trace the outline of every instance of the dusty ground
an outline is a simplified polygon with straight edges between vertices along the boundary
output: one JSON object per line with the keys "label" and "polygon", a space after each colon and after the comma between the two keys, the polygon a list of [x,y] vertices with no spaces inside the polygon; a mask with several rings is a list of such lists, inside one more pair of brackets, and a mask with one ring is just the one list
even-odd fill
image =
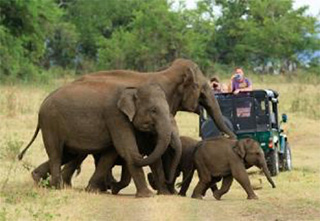
{"label": "dusty ground", "polygon": [[[262,180],[262,189],[256,190],[260,200],[248,201],[244,191],[235,181],[229,193],[225,195],[221,201],[216,201],[208,190],[205,200],[195,200],[190,198],[191,193],[198,179],[195,175],[187,197],[169,196],[157,196],[146,199],[138,199],[134,198],[135,189],[133,183],[116,197],[110,194],[90,194],[83,191],[93,171],[93,165],[91,157],[86,160],[81,174],[73,179],[74,189],[54,190],[35,187],[30,176],[30,170],[47,159],[40,135],[21,163],[14,160],[19,150],[29,141],[32,136],[36,125],[37,111],[42,100],[50,91],[64,82],[59,82],[50,86],[0,86],[0,146],[0,220],[163,220],[320,220],[320,150],[319,115],[320,107],[319,84],[307,84],[283,83],[273,84],[272,87],[280,92],[281,113],[285,112],[289,115],[289,120],[285,127],[292,149],[294,170],[290,172],[282,172],[274,179],[278,188],[272,189],[266,179],[255,170],[250,177],[253,185],[259,185]],[[184,113],[179,113],[177,117],[181,135],[187,135],[198,139],[198,119],[196,115]],[[270,84],[264,83],[255,87],[270,88]],[[119,176],[119,168],[115,173]],[[304,114],[302,110],[308,110]]]}

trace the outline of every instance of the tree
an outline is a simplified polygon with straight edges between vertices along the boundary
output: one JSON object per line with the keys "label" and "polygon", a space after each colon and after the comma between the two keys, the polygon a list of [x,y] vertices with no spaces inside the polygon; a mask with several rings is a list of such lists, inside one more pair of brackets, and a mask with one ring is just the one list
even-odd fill
{"label": "tree", "polygon": [[250,1],[246,0],[217,0],[216,3],[222,7],[222,16],[217,20],[216,31],[216,40],[215,45],[217,49],[217,53],[216,57],[217,61],[224,63],[230,63],[262,65],[269,61],[274,61],[280,65],[286,61],[298,62],[297,58],[298,54],[308,50],[319,50],[319,39],[317,36],[317,25],[315,17],[305,15],[307,7],[302,7],[295,10],[292,6],[292,0],[286,0],[282,1],[272,0]]}
{"label": "tree", "polygon": [[45,39],[52,34],[53,28],[59,17],[61,12],[53,1],[49,0],[41,0],[37,1],[33,0],[28,1],[10,0],[0,0],[0,30],[1,52],[0,75],[10,76],[11,75],[23,78],[27,78],[35,74],[36,74],[38,67],[45,52]]}

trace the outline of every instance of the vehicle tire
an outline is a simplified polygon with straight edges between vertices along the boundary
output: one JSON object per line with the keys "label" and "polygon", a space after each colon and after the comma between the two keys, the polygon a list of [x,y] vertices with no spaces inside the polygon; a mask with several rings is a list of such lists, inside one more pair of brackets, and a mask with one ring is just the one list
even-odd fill
{"label": "vehicle tire", "polygon": [[285,150],[283,158],[282,167],[284,171],[291,171],[292,169],[292,159],[291,150],[290,146],[288,142],[286,142],[285,145]]}
{"label": "vehicle tire", "polygon": [[270,172],[271,176],[275,176],[278,175],[279,171],[279,159],[278,152],[275,148],[274,150],[270,151],[268,155],[268,159],[267,162],[268,168]]}

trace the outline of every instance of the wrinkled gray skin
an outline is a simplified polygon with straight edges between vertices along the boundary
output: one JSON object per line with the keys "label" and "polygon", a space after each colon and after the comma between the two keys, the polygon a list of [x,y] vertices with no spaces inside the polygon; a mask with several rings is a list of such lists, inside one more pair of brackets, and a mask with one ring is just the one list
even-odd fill
{"label": "wrinkled gray skin", "polygon": [[[41,106],[39,114],[39,124],[32,142],[37,133],[41,129],[50,161],[50,169],[52,176],[51,183],[55,186],[59,187],[61,183],[61,165],[75,158],[75,155],[92,153],[97,154],[103,153],[108,156],[113,144],[118,154],[126,160],[128,167],[137,187],[137,196],[148,196],[152,195],[146,184],[143,172],[139,166],[151,164],[158,160],[167,147],[163,144],[168,143],[170,139],[170,133],[166,133],[163,137],[158,136],[157,148],[144,160],[139,153],[135,138],[132,124],[126,115],[121,112],[117,106],[121,91],[129,87],[139,87],[144,84],[159,84],[164,91],[169,107],[170,113],[174,116],[177,111],[195,111],[198,104],[202,105],[213,118],[219,129],[233,138],[236,137],[224,124],[219,106],[215,98],[212,98],[209,84],[196,64],[191,61],[183,59],[178,59],[167,69],[159,72],[149,73],[143,73],[121,70],[101,72],[87,75],[76,81],[59,89],[48,96]],[[105,165],[108,158],[101,157],[97,166],[97,171],[105,171]],[[91,179],[91,184],[105,177],[96,172]],[[63,133],[59,131],[63,125],[69,125]],[[58,105],[60,109],[56,111]],[[65,120],[64,124],[60,123]],[[41,168],[44,164],[36,169]],[[59,137],[59,139],[52,138]]]}
{"label": "wrinkled gray skin", "polygon": [[[111,189],[113,194],[118,194],[120,190],[121,190],[129,185],[131,180],[131,175],[128,169],[124,160],[119,156],[116,161],[111,168],[116,165],[121,165],[122,169],[120,181],[118,182],[114,179],[112,174],[112,170],[107,171],[107,178],[105,182],[100,185],[100,191],[106,191],[107,189]],[[150,149],[150,147],[155,147],[156,134],[148,133],[135,130],[135,134],[140,153],[148,155],[154,149]],[[149,166],[155,178],[155,182],[153,179],[153,184],[158,192],[158,194],[171,194],[167,189],[167,183],[163,182],[164,178],[159,170],[162,169],[162,165],[153,164]],[[66,164],[62,172],[63,181],[67,186],[71,187],[71,179],[75,171],[80,168],[80,166],[85,157],[81,156],[76,159]],[[181,143],[180,139],[178,135],[178,128],[175,120],[172,116],[171,122],[173,129],[173,133],[172,138],[170,142],[169,148],[171,159],[177,154],[175,154],[177,147],[181,147]],[[168,178],[169,176],[167,172],[166,174],[169,181],[175,179],[175,177],[171,178]],[[99,162],[99,156],[95,156],[95,162]],[[168,164],[167,163],[168,167],[172,167],[172,164]],[[165,168],[169,171],[170,171],[170,168]],[[173,172],[172,175],[176,175]],[[155,120],[160,120],[159,118]]]}
{"label": "wrinkled gray skin", "polygon": [[[202,189],[201,195],[204,196],[208,188],[211,188],[213,194],[216,199],[220,199],[222,195],[228,191],[231,184],[229,179],[233,179],[232,175],[224,175],[232,173],[231,167],[236,171],[250,168],[252,166],[256,166],[262,169],[271,185],[275,187],[265,163],[264,154],[258,143],[251,139],[245,139],[238,141],[232,141],[223,137],[213,138],[206,141],[198,141],[189,137],[181,136],[182,154],[179,164],[177,168],[176,177],[183,173],[183,181],[178,195],[185,196],[193,177],[195,166],[195,156],[197,156],[198,164],[203,166],[198,168],[202,171],[208,168],[205,166],[212,167],[215,172],[211,172],[211,174],[218,174],[211,176],[211,180],[207,183],[206,187]],[[168,149],[165,155],[162,156],[163,164],[166,167],[170,161],[172,153],[170,155],[170,149]],[[148,175],[149,182],[154,189],[158,189],[156,188],[153,176],[150,172]],[[247,173],[243,173],[237,172],[240,180],[246,180]],[[221,189],[219,191],[216,185],[222,178],[223,182]],[[174,186],[170,186],[170,191],[175,193]],[[223,176],[219,176],[219,174],[223,174]],[[239,156],[240,158],[240,164],[239,161]]]}
{"label": "wrinkled gray skin", "polygon": [[[168,188],[169,190],[172,194],[176,193],[174,186],[176,178],[179,177],[181,172],[182,172],[183,178],[182,177],[183,182],[180,189],[178,194],[182,196],[186,196],[186,193],[192,180],[194,172],[194,162],[193,164],[194,153],[198,144],[200,142],[192,138],[185,136],[180,136],[181,143],[182,147],[182,153],[181,158],[176,171],[174,181],[170,184],[168,184]],[[168,172],[170,169],[170,162],[172,162],[172,158],[174,154],[169,148],[163,156],[162,155],[162,160],[165,171],[166,176],[168,176]],[[154,189],[158,189],[154,180],[154,177],[152,173],[148,173],[148,179],[150,184],[153,188]]]}
{"label": "wrinkled gray skin", "polygon": [[[120,111],[122,111],[132,122],[133,126],[141,131],[153,132],[157,139],[165,130],[165,133],[169,133],[169,142],[163,145],[168,146],[170,141],[179,139],[177,127],[173,133],[172,122],[172,117],[170,117],[169,106],[168,106],[164,92],[158,85],[151,84],[147,84],[138,88],[128,88],[123,90],[120,97],[117,105]],[[111,167],[118,156],[117,152],[112,148],[106,152],[99,155],[100,160],[103,159],[104,164],[104,168]],[[37,181],[45,176],[50,172],[48,162],[38,168],[33,173],[33,177]],[[99,178],[95,181],[89,182],[88,190],[95,189],[99,189],[103,188],[103,182],[100,182],[101,172],[96,170],[94,176]],[[180,143],[173,143],[173,149],[174,147],[178,163],[181,155],[181,147]],[[85,158],[86,154],[80,152],[79,156],[73,160],[79,163]],[[120,134],[122,128],[118,128]],[[152,154],[151,150],[149,150],[148,154]],[[68,145],[63,148],[68,149]],[[175,164],[172,168],[176,168]],[[105,174],[105,169],[102,173]]]}
{"label": "wrinkled gray skin", "polygon": [[258,142],[250,138],[246,138],[238,141],[227,139],[223,137],[219,137],[200,142],[194,155],[194,161],[199,177],[199,181],[193,192],[192,197],[201,199],[206,190],[222,178],[222,185],[220,189],[215,189],[213,195],[218,200],[220,200],[221,196],[229,191],[231,185],[234,177],[237,180],[247,193],[247,199],[258,199],[252,188],[246,169],[255,166],[261,168],[273,188],[275,188],[275,184],[271,178],[265,159],[264,154]]}

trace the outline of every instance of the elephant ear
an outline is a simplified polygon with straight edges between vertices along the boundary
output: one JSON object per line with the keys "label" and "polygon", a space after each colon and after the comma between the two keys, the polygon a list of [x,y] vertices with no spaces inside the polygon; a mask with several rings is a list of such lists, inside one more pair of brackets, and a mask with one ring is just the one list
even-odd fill
{"label": "elephant ear", "polygon": [[188,67],[185,73],[183,81],[183,85],[188,86],[195,83],[196,79],[196,76],[195,71],[192,67]]}
{"label": "elephant ear", "polygon": [[121,94],[120,98],[117,104],[117,106],[124,114],[128,116],[129,120],[132,122],[134,116],[136,112],[135,101],[137,98],[137,89],[135,88],[126,88]]}
{"label": "elephant ear", "polygon": [[245,148],[245,144],[246,140],[244,139],[237,141],[235,147],[234,146],[234,151],[243,159],[245,156],[246,151]]}

